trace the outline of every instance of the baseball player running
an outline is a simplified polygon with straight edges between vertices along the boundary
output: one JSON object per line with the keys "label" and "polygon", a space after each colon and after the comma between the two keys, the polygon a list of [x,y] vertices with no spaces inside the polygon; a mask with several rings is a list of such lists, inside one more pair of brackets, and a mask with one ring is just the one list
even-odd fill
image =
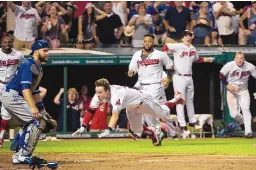
{"label": "baseball player running", "polygon": [[[95,84],[96,88],[95,89],[96,93],[93,98],[90,104],[90,108],[88,110],[92,115],[99,106],[100,101],[106,100],[110,100],[110,102],[113,108],[112,111],[112,116],[109,123],[109,127],[102,133],[98,135],[99,138],[104,137],[109,135],[111,130],[114,128],[117,122],[120,111],[125,108],[127,109],[127,117],[129,121],[131,130],[135,133],[146,133],[150,135],[154,146],[158,146],[160,142],[159,138],[156,133],[156,127],[147,127],[142,124],[142,116],[145,114],[152,117],[157,118],[164,118],[169,117],[171,108],[173,108],[176,103],[182,101],[181,95],[177,96],[172,100],[167,102],[162,106],[152,95],[141,90],[141,91],[122,86],[114,85],[109,84],[108,80],[103,78],[96,81]],[[86,127],[82,126],[76,133],[83,133],[85,128]]]}
{"label": "baseball player running", "polygon": [[[37,102],[36,98],[40,99],[40,94],[36,91],[36,87],[37,87],[42,77],[42,73],[41,62],[47,62],[48,56],[49,47],[47,42],[43,40],[39,40],[32,44],[32,53],[33,57],[23,62],[16,72],[16,73],[6,87],[5,91],[2,94],[2,103],[4,107],[11,116],[13,118],[17,120],[20,124],[24,126],[22,134],[14,141],[18,141],[16,148],[12,148],[15,152],[12,157],[13,164],[26,163],[32,163],[32,154],[35,148],[41,132],[43,131],[47,123],[54,122],[54,121],[47,112],[46,114],[42,101]],[[33,98],[32,94],[33,92],[37,92],[36,93]]]}
{"label": "baseball player running", "polygon": [[[244,53],[242,52],[237,52],[234,61],[229,62],[223,66],[224,67],[220,70],[220,74],[219,77],[224,85],[226,86],[227,90],[227,101],[231,117],[233,118],[240,124],[241,128],[245,130],[245,137],[248,138],[252,138],[251,120],[252,118],[250,110],[250,97],[248,89],[248,82],[250,75],[256,78],[256,69],[254,65],[246,61],[245,60]],[[241,109],[243,114],[240,113]]]}
{"label": "baseball player running", "polygon": [[[166,97],[164,87],[162,83],[163,79],[163,65],[167,70],[168,76],[164,77],[165,87],[167,87],[170,81],[171,73],[173,69],[173,63],[167,54],[159,50],[153,49],[154,43],[154,36],[150,34],[146,34],[144,37],[144,42],[143,46],[145,48],[136,52],[133,56],[129,65],[128,76],[131,77],[138,73],[138,80],[136,84],[135,83],[135,88],[149,92],[152,96],[162,104],[166,103]],[[159,121],[152,117],[146,116],[148,115],[143,115],[143,122],[146,122],[148,126],[152,126],[156,127],[158,135],[161,135],[161,125]],[[140,133],[136,135],[141,135]]]}
{"label": "baseball player running", "polygon": [[[173,53],[174,59],[174,68],[173,83],[174,91],[179,91],[184,99],[185,99],[187,112],[189,120],[189,124],[190,126],[194,126],[196,122],[194,107],[193,101],[194,97],[194,88],[192,76],[192,63],[195,62],[213,62],[214,58],[207,58],[199,57],[195,47],[191,44],[192,38],[193,33],[192,33],[187,30],[185,30],[182,35],[181,39],[182,43],[167,44],[163,47],[163,51],[167,52],[169,50]],[[187,130],[184,112],[184,105],[182,104],[177,104],[176,109],[178,122],[183,132],[188,135],[191,133]]]}
{"label": "baseball player running", "polygon": [[[5,87],[8,83],[13,77],[18,67],[24,60],[24,56],[19,52],[13,49],[12,48],[12,42],[10,38],[6,36],[4,37],[3,37],[1,42],[0,59],[0,106],[1,104],[1,97],[3,90],[4,92]],[[6,131],[8,123],[8,122],[11,118],[10,114],[6,111],[6,110],[2,105],[1,109],[0,120],[0,147],[2,147],[4,139],[4,135]]]}

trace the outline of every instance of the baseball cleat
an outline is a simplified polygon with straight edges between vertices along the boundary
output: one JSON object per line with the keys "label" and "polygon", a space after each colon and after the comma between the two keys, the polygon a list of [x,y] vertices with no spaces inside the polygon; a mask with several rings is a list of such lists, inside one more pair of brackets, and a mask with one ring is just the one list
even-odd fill
{"label": "baseball cleat", "polygon": [[249,133],[245,135],[245,138],[249,138],[247,139],[253,138],[253,137],[252,133]]}
{"label": "baseball cleat", "polygon": [[3,145],[4,139],[2,138],[0,138],[0,149]]}
{"label": "baseball cleat", "polygon": [[152,141],[152,144],[155,146],[159,146],[159,139],[156,133],[156,128],[154,127],[149,127],[149,128],[151,131],[151,135],[149,135]]}
{"label": "baseball cleat", "polygon": [[161,146],[162,144],[162,140],[163,140],[165,136],[163,132],[159,132],[161,133],[158,135],[159,140],[159,144],[157,145],[154,146]]}
{"label": "baseball cleat", "polygon": [[178,91],[176,91],[174,95],[174,98],[178,101],[175,103],[180,104],[185,104],[185,100],[183,99],[182,98],[181,93]]}

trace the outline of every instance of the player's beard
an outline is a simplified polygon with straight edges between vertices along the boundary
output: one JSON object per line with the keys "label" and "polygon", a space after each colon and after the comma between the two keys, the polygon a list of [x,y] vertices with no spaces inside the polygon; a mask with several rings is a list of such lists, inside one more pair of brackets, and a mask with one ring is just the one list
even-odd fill
{"label": "player's beard", "polygon": [[44,58],[41,54],[40,56],[40,52],[38,55],[38,58],[41,63],[49,61],[48,60],[48,58],[47,60],[45,56]]}
{"label": "player's beard", "polygon": [[144,49],[147,53],[151,53],[153,50],[153,46],[152,46],[148,48],[143,47],[145,48]]}
{"label": "player's beard", "polygon": [[7,45],[2,47],[2,51],[6,54],[7,54],[11,53],[12,49],[11,46]]}

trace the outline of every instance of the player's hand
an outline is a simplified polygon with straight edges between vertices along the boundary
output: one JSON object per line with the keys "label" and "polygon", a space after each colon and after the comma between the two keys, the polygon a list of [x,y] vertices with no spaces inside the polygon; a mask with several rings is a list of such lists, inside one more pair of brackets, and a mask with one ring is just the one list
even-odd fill
{"label": "player's hand", "polygon": [[235,85],[229,84],[225,87],[231,92],[236,92],[240,91],[240,88],[237,86]]}
{"label": "player's hand", "polygon": [[110,130],[109,129],[105,129],[107,130],[103,130],[105,131],[101,133],[99,135],[98,133],[98,138],[100,138],[108,136],[110,134]]}
{"label": "player's hand", "polygon": [[171,79],[167,77],[162,80],[162,84],[165,89],[168,88],[169,84],[171,81]]}
{"label": "player's hand", "polygon": [[131,70],[129,70],[128,73],[128,77],[132,77],[135,73],[135,71]]}
{"label": "player's hand", "polygon": [[40,115],[38,110],[36,106],[32,106],[31,109],[31,111],[33,119],[37,120],[39,118],[39,114]]}

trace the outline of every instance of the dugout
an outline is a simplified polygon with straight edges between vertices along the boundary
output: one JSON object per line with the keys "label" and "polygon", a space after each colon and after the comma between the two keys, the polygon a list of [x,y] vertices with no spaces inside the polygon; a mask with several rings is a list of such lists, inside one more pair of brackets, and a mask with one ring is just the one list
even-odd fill
{"label": "dugout", "polygon": [[[59,111],[59,107],[52,102],[61,87],[64,87],[66,92],[68,88],[75,87],[79,92],[81,84],[88,84],[89,95],[93,97],[94,91],[94,81],[103,77],[108,79],[111,84],[125,85],[131,87],[135,84],[137,77],[129,78],[127,75],[128,65],[132,56],[135,51],[140,50],[135,48],[122,48],[112,49],[114,48],[102,49],[84,50],[68,48],[61,48],[57,50],[51,50],[48,63],[43,65],[44,75],[40,85],[48,89],[44,102],[48,111],[55,118],[57,118]],[[213,47],[209,48],[205,47],[198,47],[197,49],[201,57],[215,57],[215,64],[205,63],[195,63],[193,66],[193,75],[195,91],[194,99],[195,113],[209,113],[214,115],[214,119],[222,119],[224,114],[224,122],[228,123],[232,121],[229,115],[228,109],[226,105],[226,100],[223,100],[224,92],[223,87],[220,82],[218,77],[220,68],[227,62],[233,60],[235,52],[241,50],[245,52],[247,60],[256,65],[256,61],[253,56],[256,52],[252,47],[243,48],[243,47],[236,48],[226,47]],[[252,115],[256,117],[256,105],[252,93],[256,91],[254,80],[250,79],[249,84],[249,88],[251,96],[251,107]],[[166,91],[168,99],[172,98],[173,94],[172,82]],[[66,132],[66,125],[64,122],[64,132]],[[171,112],[176,113],[175,108]],[[66,105],[64,101],[64,106]]]}

